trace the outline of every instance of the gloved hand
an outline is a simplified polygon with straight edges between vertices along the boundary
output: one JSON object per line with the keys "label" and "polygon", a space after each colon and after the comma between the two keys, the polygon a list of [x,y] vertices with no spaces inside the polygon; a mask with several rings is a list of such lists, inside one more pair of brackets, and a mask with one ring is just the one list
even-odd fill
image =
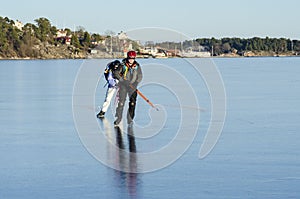
{"label": "gloved hand", "polygon": [[116,84],[115,79],[113,77],[111,71],[108,75],[107,82],[108,80],[109,87],[114,87]]}
{"label": "gloved hand", "polygon": [[110,87],[115,87],[116,86],[116,82],[115,79],[111,78],[112,79],[108,79],[109,88]]}

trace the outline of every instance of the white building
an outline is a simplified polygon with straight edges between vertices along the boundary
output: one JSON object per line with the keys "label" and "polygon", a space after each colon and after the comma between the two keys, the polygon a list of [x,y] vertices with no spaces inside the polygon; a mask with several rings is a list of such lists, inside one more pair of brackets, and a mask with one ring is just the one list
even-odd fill
{"label": "white building", "polygon": [[23,23],[17,20],[16,21],[14,25],[14,26],[20,30],[22,30],[23,26],[24,27]]}
{"label": "white building", "polygon": [[125,32],[121,31],[122,32],[118,33],[118,36],[119,40],[127,40],[128,38],[127,34]]}
{"label": "white building", "polygon": [[61,29],[59,30],[57,30],[56,35],[57,38],[66,37],[67,35],[67,31],[65,31]]}

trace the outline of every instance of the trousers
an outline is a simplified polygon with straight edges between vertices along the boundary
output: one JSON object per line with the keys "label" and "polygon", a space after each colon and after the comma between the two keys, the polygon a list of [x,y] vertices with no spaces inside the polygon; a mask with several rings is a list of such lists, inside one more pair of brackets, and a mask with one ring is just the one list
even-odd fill
{"label": "trousers", "polygon": [[105,112],[107,111],[109,106],[110,106],[111,101],[117,89],[116,87],[108,87],[107,89],[105,98],[101,111]]}
{"label": "trousers", "polygon": [[120,119],[122,118],[124,106],[126,99],[127,95],[129,98],[129,104],[127,114],[127,122],[130,123],[131,123],[134,118],[135,114],[135,110],[136,104],[137,94],[136,90],[131,89],[131,88],[124,85],[121,85],[119,88],[119,100],[118,105],[116,111],[116,116],[119,120]]}

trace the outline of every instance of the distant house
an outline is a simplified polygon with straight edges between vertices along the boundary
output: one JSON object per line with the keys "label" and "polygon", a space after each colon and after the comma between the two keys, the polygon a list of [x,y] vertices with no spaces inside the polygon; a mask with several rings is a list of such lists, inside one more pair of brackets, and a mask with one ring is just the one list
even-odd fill
{"label": "distant house", "polygon": [[16,19],[14,26],[20,30],[22,30],[23,26],[24,27],[23,23],[17,20]]}
{"label": "distant house", "polygon": [[66,37],[67,35],[67,31],[60,29],[61,30],[57,30],[56,34],[56,38]]}
{"label": "distant house", "polygon": [[119,40],[125,40],[129,39],[126,33],[122,31],[119,33],[118,32],[118,36]]}
{"label": "distant house", "polygon": [[100,44],[102,42],[93,40],[92,42],[91,40],[91,44],[96,45]]}
{"label": "distant house", "polygon": [[153,57],[160,57],[160,58],[164,57],[168,57],[168,54],[166,50],[158,46],[156,47],[152,47],[148,46],[148,47],[143,48],[145,49],[140,49],[140,54],[143,55],[149,55]]}
{"label": "distant house", "polygon": [[180,56],[185,57],[191,58],[192,57],[210,57],[211,55],[211,53],[205,50],[206,49],[202,46],[198,46],[198,49],[191,47],[189,47],[184,50],[180,53]]}
{"label": "distant house", "polygon": [[65,39],[65,44],[70,45],[71,43],[71,36],[66,36]]}
{"label": "distant house", "polygon": [[89,49],[89,51],[88,52],[92,54],[97,54],[99,52],[95,49]]}
{"label": "distant house", "polygon": [[72,35],[67,35],[67,31],[60,29],[61,30],[57,30],[55,39],[60,42],[64,44],[70,45],[71,43],[71,39]]}

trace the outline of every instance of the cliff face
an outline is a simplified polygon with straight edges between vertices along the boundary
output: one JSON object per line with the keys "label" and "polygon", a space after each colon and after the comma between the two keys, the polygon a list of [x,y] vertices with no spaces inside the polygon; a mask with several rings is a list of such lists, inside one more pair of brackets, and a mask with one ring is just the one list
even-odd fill
{"label": "cliff face", "polygon": [[20,50],[27,53],[25,54],[28,56],[21,56],[16,53],[18,52],[11,51],[11,50],[5,54],[0,55],[0,59],[82,59],[87,58],[87,52],[83,50],[78,49],[71,45],[61,45],[63,44],[56,45],[52,45],[46,42],[44,43],[40,42],[30,47],[26,46],[25,48]]}
{"label": "cliff face", "polygon": [[37,59],[75,59],[86,58],[86,52],[78,50],[72,46],[62,45],[55,46],[53,45],[44,44],[34,47],[35,49],[38,53]]}
{"label": "cliff face", "polygon": [[270,51],[246,51],[248,52],[244,52],[243,56],[246,57],[266,57],[287,56],[297,56],[297,53],[293,52],[278,53]]}
{"label": "cliff face", "polygon": [[[125,54],[121,53],[110,53],[106,52],[101,49],[96,50],[97,48],[93,51],[89,51],[84,48],[79,49],[72,45],[68,45],[59,43],[55,44],[50,44],[47,42],[35,41],[33,45],[21,46],[18,50],[14,50],[10,49],[1,54],[0,55],[0,59],[75,59],[98,58],[123,58]],[[278,53],[271,51],[246,51],[238,54],[236,50],[235,52],[224,53],[215,57],[264,57],[268,56],[272,57],[277,56],[300,56],[294,51],[290,51],[283,53]]]}

